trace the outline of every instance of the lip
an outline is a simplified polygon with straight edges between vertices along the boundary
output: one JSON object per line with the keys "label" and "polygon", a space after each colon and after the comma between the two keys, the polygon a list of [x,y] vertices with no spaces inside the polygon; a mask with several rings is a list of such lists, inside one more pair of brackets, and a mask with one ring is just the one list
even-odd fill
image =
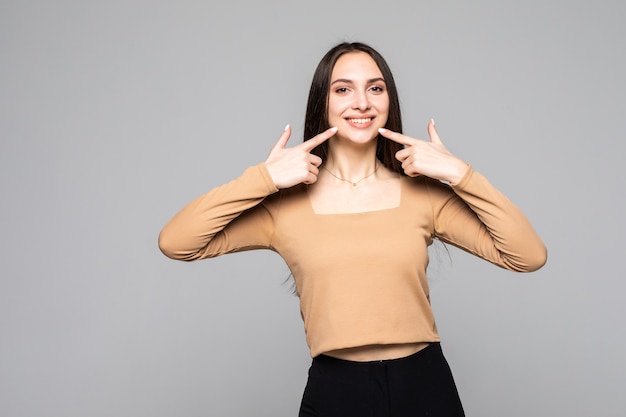
{"label": "lip", "polygon": [[[350,126],[355,128],[362,129],[370,127],[374,123],[376,116],[370,115],[360,115],[352,117],[344,117],[344,119]],[[368,119],[370,121],[361,122]]]}

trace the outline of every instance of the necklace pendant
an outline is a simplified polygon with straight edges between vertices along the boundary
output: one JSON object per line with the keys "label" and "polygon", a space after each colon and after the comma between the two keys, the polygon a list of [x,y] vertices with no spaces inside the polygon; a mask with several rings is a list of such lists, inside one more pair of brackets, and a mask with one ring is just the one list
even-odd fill
{"label": "necklace pendant", "polygon": [[365,179],[368,178],[376,173],[379,167],[379,164],[377,163],[373,171],[364,177],[354,182],[350,180],[346,179],[343,178],[335,174],[329,169],[324,165],[321,167],[324,169],[332,176],[341,181],[346,182],[352,185],[353,188],[356,188],[359,183]]}

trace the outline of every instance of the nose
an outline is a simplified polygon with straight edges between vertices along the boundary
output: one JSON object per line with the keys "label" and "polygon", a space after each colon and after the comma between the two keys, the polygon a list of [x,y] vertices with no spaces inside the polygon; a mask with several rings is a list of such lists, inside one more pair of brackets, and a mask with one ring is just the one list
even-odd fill
{"label": "nose", "polygon": [[355,93],[353,107],[356,110],[364,111],[369,109],[370,107],[369,98],[366,91],[359,91]]}

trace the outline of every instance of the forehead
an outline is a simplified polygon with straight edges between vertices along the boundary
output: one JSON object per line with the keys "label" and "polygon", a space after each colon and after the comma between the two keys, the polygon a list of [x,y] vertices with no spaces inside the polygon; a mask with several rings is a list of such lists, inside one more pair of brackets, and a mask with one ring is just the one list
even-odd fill
{"label": "forehead", "polygon": [[331,77],[332,80],[339,78],[354,80],[361,78],[371,79],[373,78],[382,77],[382,74],[376,63],[370,55],[364,52],[351,52],[345,54],[338,58],[333,69]]}

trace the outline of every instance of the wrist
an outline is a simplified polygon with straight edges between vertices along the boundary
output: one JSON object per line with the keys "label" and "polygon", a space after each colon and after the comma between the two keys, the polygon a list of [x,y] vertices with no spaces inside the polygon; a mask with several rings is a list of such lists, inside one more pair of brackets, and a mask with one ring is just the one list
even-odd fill
{"label": "wrist", "polygon": [[457,158],[452,166],[451,174],[447,180],[451,185],[456,185],[460,183],[470,169],[470,165],[466,162],[462,160]]}

